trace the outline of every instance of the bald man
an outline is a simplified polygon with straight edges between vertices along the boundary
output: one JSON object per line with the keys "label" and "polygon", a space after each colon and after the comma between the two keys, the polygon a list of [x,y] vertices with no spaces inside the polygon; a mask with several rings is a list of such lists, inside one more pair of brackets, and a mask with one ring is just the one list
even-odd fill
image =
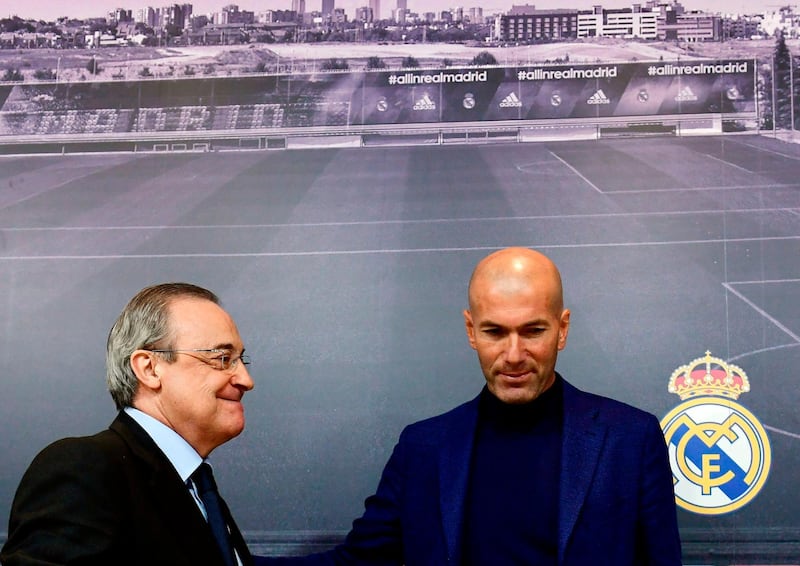
{"label": "bald man", "polygon": [[363,516],[355,521],[344,543],[330,552],[299,559],[261,559],[260,564],[406,565],[526,566],[681,566],[681,553],[668,453],[658,421],[654,416],[614,400],[583,392],[570,385],[555,370],[558,353],[566,346],[571,312],[565,308],[560,273],[552,261],[541,253],[523,248],[509,248],[493,253],[479,262],[469,282],[468,307],[463,314],[469,343],[476,352],[487,384],[475,399],[439,416],[413,424],[404,430],[383,473],[376,494],[367,499]]}

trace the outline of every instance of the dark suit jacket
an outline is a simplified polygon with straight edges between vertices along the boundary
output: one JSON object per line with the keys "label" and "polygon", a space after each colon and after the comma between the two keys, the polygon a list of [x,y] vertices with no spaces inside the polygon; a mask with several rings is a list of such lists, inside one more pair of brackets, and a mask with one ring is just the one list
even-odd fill
{"label": "dark suit jacket", "polygon": [[[11,510],[8,539],[0,554],[2,566],[20,566],[70,564],[109,566],[139,565],[144,566],[224,566],[210,529],[187,487],[164,455],[149,436],[130,416],[121,411],[107,430],[90,437],[62,439],[45,448],[33,461],[20,483]],[[238,529],[233,526],[234,543],[245,565],[252,563]]]}
{"label": "dark suit jacket", "polygon": [[[561,467],[558,554],[559,566],[680,566],[681,554],[672,479],[665,441],[656,417],[619,402],[583,392],[564,382],[563,442]],[[364,516],[356,520],[344,543],[333,551],[300,559],[256,559],[256,564],[369,564],[417,566],[459,565],[462,560],[462,538],[468,476],[478,416],[478,398],[442,415],[413,424],[404,430],[381,478],[376,494],[366,499]]]}

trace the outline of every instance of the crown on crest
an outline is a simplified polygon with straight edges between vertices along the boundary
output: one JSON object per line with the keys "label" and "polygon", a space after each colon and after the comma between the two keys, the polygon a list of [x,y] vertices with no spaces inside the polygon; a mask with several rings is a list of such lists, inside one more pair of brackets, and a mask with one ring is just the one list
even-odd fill
{"label": "crown on crest", "polygon": [[678,394],[681,400],[700,396],[713,395],[736,399],[742,394],[750,390],[748,378],[742,369],[719,358],[711,356],[711,351],[706,351],[705,356],[680,367],[674,371],[669,380],[668,392]]}

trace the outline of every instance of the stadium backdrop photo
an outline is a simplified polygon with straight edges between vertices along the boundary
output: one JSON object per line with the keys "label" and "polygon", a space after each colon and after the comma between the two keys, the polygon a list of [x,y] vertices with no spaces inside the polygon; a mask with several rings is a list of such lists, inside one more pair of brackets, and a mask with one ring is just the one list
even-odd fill
{"label": "stadium backdrop photo", "polygon": [[755,61],[731,59],[701,64],[675,61],[325,73],[157,80],[0,84],[0,429],[0,517],[7,518],[17,482],[35,454],[58,437],[91,434],[106,427],[116,412],[104,384],[104,346],[109,327],[128,299],[143,286],[170,280],[190,281],[216,291],[238,324],[252,362],[255,389],[245,396],[247,424],[244,434],[213,452],[219,484],[255,553],[291,556],[332,547],[362,510],[404,425],[454,407],[478,394],[484,380],[463,328],[467,281],[477,260],[501,246],[529,246],[547,253],[562,269],[573,326],[558,370],[577,387],[623,400],[660,417],[672,464],[686,565],[800,565],[800,394],[796,385],[800,354],[800,147],[750,127],[762,118]]}

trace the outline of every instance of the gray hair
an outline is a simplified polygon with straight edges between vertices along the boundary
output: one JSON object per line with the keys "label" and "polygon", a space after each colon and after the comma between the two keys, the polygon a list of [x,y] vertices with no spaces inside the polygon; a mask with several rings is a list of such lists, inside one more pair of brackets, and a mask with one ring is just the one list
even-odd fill
{"label": "gray hair", "polygon": [[[165,283],[144,288],[132,298],[123,310],[110,330],[107,342],[106,361],[106,377],[108,389],[118,409],[131,406],[138,387],[138,380],[131,366],[130,359],[133,352],[139,349],[170,348],[170,344],[162,342],[170,339],[169,306],[172,300],[185,297],[207,300],[219,305],[219,299],[213,292],[190,283]],[[166,362],[172,362],[175,356],[171,354],[163,354]]]}

